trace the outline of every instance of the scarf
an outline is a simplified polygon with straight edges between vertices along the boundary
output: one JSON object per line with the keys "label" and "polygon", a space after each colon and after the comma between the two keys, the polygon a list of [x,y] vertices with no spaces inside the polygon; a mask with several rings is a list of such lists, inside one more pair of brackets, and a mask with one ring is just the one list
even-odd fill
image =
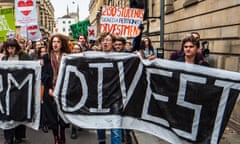
{"label": "scarf", "polygon": [[53,86],[53,89],[55,87],[56,83],[59,70],[61,59],[62,55],[61,53],[59,57],[58,57],[54,54],[53,50],[50,54],[51,63],[53,72],[53,84],[52,82]]}

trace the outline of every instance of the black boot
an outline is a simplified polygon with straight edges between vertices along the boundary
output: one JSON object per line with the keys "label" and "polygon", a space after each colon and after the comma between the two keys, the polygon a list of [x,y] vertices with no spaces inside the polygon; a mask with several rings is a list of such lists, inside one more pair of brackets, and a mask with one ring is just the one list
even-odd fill
{"label": "black boot", "polygon": [[72,127],[71,138],[72,139],[76,139],[77,137],[77,129],[74,127]]}
{"label": "black boot", "polygon": [[44,133],[48,133],[48,127],[45,125],[42,126],[42,130]]}

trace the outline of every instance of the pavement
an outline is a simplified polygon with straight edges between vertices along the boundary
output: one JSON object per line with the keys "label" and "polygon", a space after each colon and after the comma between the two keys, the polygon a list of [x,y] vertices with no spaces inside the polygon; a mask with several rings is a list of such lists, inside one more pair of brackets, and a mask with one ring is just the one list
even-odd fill
{"label": "pavement", "polygon": [[[149,134],[137,131],[134,131],[135,134],[138,142],[137,144],[171,144],[159,138],[152,135],[149,135]],[[240,133],[239,133],[232,128],[228,127],[227,126],[222,137],[219,144],[240,144]]]}
{"label": "pavement", "polygon": [[[97,144],[97,137],[96,130],[85,129],[80,131],[78,131],[78,138],[74,140],[70,138],[70,130],[72,129],[66,129],[66,132],[67,144]],[[53,137],[51,132],[46,133],[40,132],[42,131],[37,131],[27,128],[27,136],[26,140],[22,143],[20,144],[53,144]],[[133,140],[132,138],[133,143],[131,144],[169,144],[169,143],[157,137],[143,132],[138,131],[134,131],[131,133]],[[240,134],[233,129],[228,127],[227,126],[219,144],[240,144]],[[0,144],[4,144],[3,130],[0,130]],[[107,132],[107,144],[109,144],[109,136],[110,132],[108,130]]]}

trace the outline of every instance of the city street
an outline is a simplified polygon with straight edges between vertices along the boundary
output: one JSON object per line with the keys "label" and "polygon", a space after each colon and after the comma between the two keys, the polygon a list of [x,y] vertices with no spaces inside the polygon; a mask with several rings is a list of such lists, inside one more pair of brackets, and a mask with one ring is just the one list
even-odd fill
{"label": "city street", "polygon": [[[97,144],[97,139],[96,130],[84,130],[78,131],[78,138],[74,140],[70,138],[70,129],[67,129],[66,132],[67,144]],[[44,133],[40,131],[35,131],[31,129],[27,128],[27,137],[25,141],[21,144],[53,144],[53,140],[52,133],[49,131],[48,133]],[[135,130],[132,134],[133,139],[133,144],[170,144],[160,139],[156,137],[142,132],[136,131]],[[235,131],[231,128],[227,127],[223,136],[220,142],[220,144],[239,144],[240,142],[240,134]],[[4,144],[3,130],[0,130],[0,144]],[[109,130],[107,133],[107,139],[109,140]],[[109,144],[108,140],[107,144]]]}

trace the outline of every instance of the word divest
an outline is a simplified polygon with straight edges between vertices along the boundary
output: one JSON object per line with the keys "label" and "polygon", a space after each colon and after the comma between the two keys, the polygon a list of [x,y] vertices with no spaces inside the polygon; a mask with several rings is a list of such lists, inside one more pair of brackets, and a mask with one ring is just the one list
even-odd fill
{"label": "word divest", "polygon": [[108,129],[113,128],[124,128],[144,131],[162,138],[171,143],[211,143],[213,144],[218,143],[223,133],[234,106],[238,98],[240,89],[240,74],[234,72],[171,61],[160,59],[156,59],[151,61],[142,59],[137,55],[133,54],[119,53],[87,52],[83,54],[74,54],[65,56],[62,60],[55,91],[56,101],[60,114],[65,121],[84,128],[104,128]]}
{"label": "word divest", "polygon": [[[206,143],[217,144],[223,133],[229,119],[234,106],[239,97],[240,87],[240,73],[194,65],[160,59],[151,60],[144,60],[136,54],[122,53],[86,52],[81,54],[72,54],[64,56],[62,59],[56,86],[54,93],[59,115],[67,122],[83,128],[102,129],[119,128],[143,131],[157,136],[171,143],[185,144],[198,143]],[[38,61],[0,61],[0,128],[7,129],[23,124],[34,129],[39,129],[40,111],[40,101],[41,67]]]}

